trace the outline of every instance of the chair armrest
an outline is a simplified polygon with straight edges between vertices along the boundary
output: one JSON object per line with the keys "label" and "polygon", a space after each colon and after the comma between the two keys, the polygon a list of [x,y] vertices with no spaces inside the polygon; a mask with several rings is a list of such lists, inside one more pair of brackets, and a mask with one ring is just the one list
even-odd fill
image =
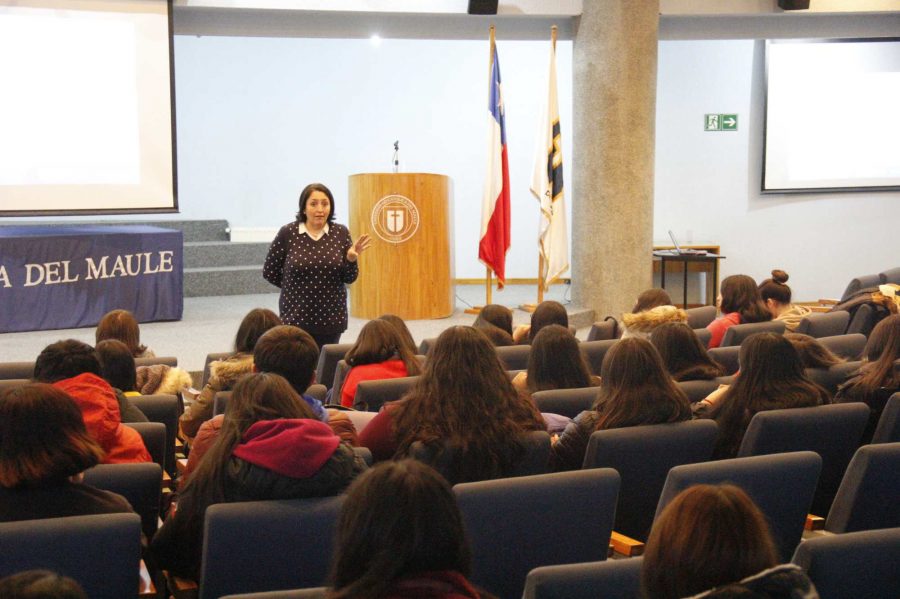
{"label": "chair armrest", "polygon": [[179,577],[164,570],[168,588],[172,596],[176,599],[197,599],[198,595],[198,584],[194,581],[184,578]]}
{"label": "chair armrest", "polygon": [[613,531],[611,535],[610,543],[616,553],[620,554],[627,557],[638,556],[643,554],[645,543]]}
{"label": "chair armrest", "polygon": [[815,531],[824,529],[825,522],[825,518],[811,514],[807,514],[806,521],[804,526],[804,530],[809,531]]}
{"label": "chair armrest", "polygon": [[186,469],[188,461],[187,458],[178,458],[176,461],[176,465],[179,475],[183,475]]}
{"label": "chair armrest", "polygon": [[141,558],[139,568],[139,590],[138,597],[156,597],[157,591],[149,572],[145,562]]}

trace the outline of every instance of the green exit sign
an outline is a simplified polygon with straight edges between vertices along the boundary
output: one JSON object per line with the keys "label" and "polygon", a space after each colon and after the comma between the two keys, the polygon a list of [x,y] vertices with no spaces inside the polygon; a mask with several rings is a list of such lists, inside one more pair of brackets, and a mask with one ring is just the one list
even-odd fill
{"label": "green exit sign", "polygon": [[727,114],[719,113],[717,114],[705,114],[704,123],[704,131],[736,131],[738,127],[738,114]]}

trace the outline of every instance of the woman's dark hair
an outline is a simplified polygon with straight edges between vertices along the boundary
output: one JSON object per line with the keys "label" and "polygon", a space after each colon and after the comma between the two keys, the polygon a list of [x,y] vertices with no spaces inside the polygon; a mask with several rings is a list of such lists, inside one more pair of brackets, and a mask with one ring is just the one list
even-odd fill
{"label": "woman's dark hair", "polygon": [[642,589],[645,596],[655,599],[675,599],[691,596],[721,585],[741,580],[778,564],[778,555],[764,515],[743,490],[735,485],[695,485],[677,495],[655,520],[645,549],[641,574]]}
{"label": "woman's dark hair", "polygon": [[568,315],[564,306],[558,302],[554,301],[545,301],[540,303],[532,314],[529,333],[529,343],[533,341],[534,337],[538,334],[543,327],[553,324],[556,324],[568,328]]}
{"label": "woman's dark hair", "polygon": [[124,392],[136,391],[136,371],[135,360],[127,346],[119,340],[109,339],[98,343],[95,349],[101,366],[101,375],[111,386]]}
{"label": "woman's dark hair", "polygon": [[687,324],[671,322],[662,324],[654,329],[650,336],[650,341],[659,353],[663,363],[673,380],[677,382],[695,380],[710,380],[726,374],[723,367],[711,359],[705,347],[691,328]]}
{"label": "woman's dark hair", "polygon": [[79,584],[71,578],[63,576],[48,570],[30,570],[10,575],[0,580],[0,597],[7,599],[88,599],[87,595]]}
{"label": "woman's dark hair", "polygon": [[0,486],[11,488],[16,486],[63,480],[98,464],[104,455],[102,449],[87,433],[80,409],[68,394],[50,385],[41,383],[29,383],[0,393]]}
{"label": "woman's dark hair", "polygon": [[672,305],[672,300],[666,290],[659,288],[653,288],[643,291],[638,297],[632,311],[635,314],[649,310],[653,308],[665,305]]}
{"label": "woman's dark hair", "polygon": [[363,326],[355,343],[347,353],[345,359],[349,367],[380,363],[393,359],[400,359],[404,364],[409,376],[420,375],[421,369],[414,355],[404,344],[402,339],[395,326],[386,320],[376,319],[368,322]]}
{"label": "woman's dark hair", "polygon": [[520,456],[522,449],[517,439],[520,434],[533,430],[545,430],[546,426],[540,414],[528,399],[518,394],[498,359],[494,348],[483,334],[471,327],[455,326],[443,331],[430,351],[424,372],[415,385],[396,406],[393,418],[398,444],[398,456],[406,455],[411,445],[418,440],[428,446],[450,448],[457,456],[447,477],[453,482],[488,479],[504,475]]}
{"label": "woman's dark hair", "polygon": [[491,342],[495,346],[510,346],[515,344],[512,335],[512,311],[508,308],[504,306],[495,304],[488,304],[482,308],[478,316],[472,326],[484,334]]}
{"label": "woman's dark hair", "polygon": [[751,419],[758,412],[777,409],[809,407],[830,403],[830,397],[826,391],[807,377],[798,353],[790,342],[781,335],[773,333],[759,333],[749,337],[741,344],[739,352],[740,373],[725,393],[714,416],[719,425],[719,434],[714,454],[718,457],[731,457],[735,456]]}
{"label": "woman's dark hair", "polygon": [[864,363],[860,369],[857,379],[858,388],[865,394],[871,394],[881,387],[900,387],[900,371],[894,366],[894,362],[900,358],[900,314],[894,314],[880,321],[874,328],[870,334],[864,352]]}
{"label": "woman's dark hair", "polygon": [[299,198],[299,209],[296,215],[296,222],[305,223],[307,219],[305,212],[306,204],[313,192],[318,191],[324,193],[327,197],[329,201],[330,209],[327,219],[327,224],[333,224],[335,221],[335,204],[332,192],[324,185],[320,183],[313,183],[306,186],[301,192]]}
{"label": "woman's dark hair", "polygon": [[35,362],[33,377],[35,381],[47,383],[54,383],[61,380],[68,379],[86,373],[102,376],[102,370],[95,349],[86,343],[73,339],[59,341],[45,347],[38,356]]}
{"label": "woman's dark hair", "polygon": [[786,333],[782,336],[792,344],[799,355],[804,368],[822,368],[827,369],[834,365],[846,362],[844,358],[837,356],[816,339],[808,335],[797,333]]}
{"label": "woman's dark hair", "polygon": [[578,341],[567,328],[557,325],[550,325],[541,329],[531,345],[527,368],[527,385],[530,392],[554,389],[584,388],[592,386],[591,376],[586,362],[579,348]]}
{"label": "woman's dark hair", "polygon": [[771,278],[765,280],[759,285],[758,290],[761,298],[763,302],[771,299],[780,304],[790,304],[792,295],[791,289],[786,283],[789,277],[785,271],[776,269],[771,272]]}
{"label": "woman's dark hair", "polygon": [[770,321],[772,316],[761,299],[755,281],[747,275],[731,275],[723,280],[721,284],[721,312],[725,314],[737,312],[740,316],[741,324]]}
{"label": "woman's dark hair", "polygon": [[451,570],[468,577],[470,570],[471,554],[462,519],[453,491],[443,477],[427,465],[412,459],[393,462],[382,462],[356,479],[350,486],[337,523],[336,544],[331,577],[334,587],[328,598],[378,599],[400,579],[422,573]]}
{"label": "woman's dark hair", "polygon": [[235,352],[240,353],[253,353],[256,343],[262,335],[272,328],[282,324],[281,320],[272,310],[261,308],[255,308],[246,314],[239,326],[235,339]]}
{"label": "woman's dark hair", "polygon": [[688,397],[673,381],[666,370],[657,351],[647,340],[635,337],[623,339],[615,343],[605,356],[602,364],[600,391],[593,407],[600,414],[595,430],[684,421],[692,417]]}
{"label": "woman's dark hair", "polygon": [[103,316],[97,326],[95,333],[95,344],[111,338],[124,342],[134,357],[140,356],[148,348],[140,343],[140,332],[138,323],[132,313],[123,309],[118,309],[109,312]]}
{"label": "woman's dark hair", "polygon": [[241,378],[236,384],[227,405],[219,434],[192,474],[187,478],[179,497],[178,511],[183,517],[175,519],[172,524],[181,526],[188,538],[200,538],[205,511],[208,506],[226,501],[225,491],[227,470],[232,452],[240,442],[245,432],[256,422],[281,419],[316,419],[312,410],[284,377],[272,373],[251,373]]}
{"label": "woman's dark hair", "polygon": [[378,317],[378,319],[391,323],[397,330],[403,345],[415,356],[418,350],[418,349],[412,336],[404,320],[398,316],[393,314],[385,314]]}

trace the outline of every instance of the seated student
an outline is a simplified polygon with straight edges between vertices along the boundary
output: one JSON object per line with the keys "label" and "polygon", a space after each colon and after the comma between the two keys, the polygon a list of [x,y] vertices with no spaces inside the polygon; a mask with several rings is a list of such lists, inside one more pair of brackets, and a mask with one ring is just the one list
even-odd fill
{"label": "seated student", "polygon": [[48,570],[28,570],[0,578],[0,597],[7,599],[90,599],[79,584],[71,578],[60,575]]}
{"label": "seated student", "polygon": [[760,333],[751,336],[742,343],[739,352],[740,372],[733,383],[722,392],[716,392],[693,405],[695,416],[715,419],[720,427],[714,455],[716,459],[735,457],[751,419],[758,412],[777,409],[811,407],[830,403],[830,398],[826,390],[810,380],[805,373],[799,355],[790,342],[781,335],[773,333]]}
{"label": "seated student", "polygon": [[773,599],[818,599],[818,594],[803,570],[792,564],[778,565],[777,551],[764,515],[743,490],[736,486],[726,485],[695,485],[678,494],[656,519],[646,545],[641,572],[642,591],[647,599],[677,599],[685,597],[716,599],[734,598]]}
{"label": "seated student", "polygon": [[[179,576],[198,579],[201,560],[204,515],[207,508],[216,503],[276,499],[292,499],[335,495],[343,491],[355,476],[365,468],[365,464],[348,445],[341,442],[328,425],[314,418],[311,410],[283,377],[275,374],[253,373],[241,379],[235,386],[232,399],[228,404],[220,433],[182,489],[175,514],[168,518],[152,540],[151,551],[161,567]],[[252,405],[258,407],[252,415],[256,420],[246,419],[243,410]]]}
{"label": "seated student", "polygon": [[381,463],[359,477],[349,488],[338,521],[331,579],[334,585],[327,596],[333,599],[429,598],[434,599],[486,599],[491,596],[478,591],[467,579],[471,569],[471,552],[455,495],[447,482],[429,466],[413,460]]}
{"label": "seated student", "polygon": [[123,309],[118,309],[109,312],[102,317],[95,331],[95,344],[111,338],[125,343],[134,358],[150,358],[155,357],[155,353],[140,342],[140,333],[139,324],[131,312]]}
{"label": "seated student", "polygon": [[768,321],[773,318],[761,299],[755,281],[747,275],[731,275],[723,280],[720,287],[720,293],[717,299],[717,305],[723,315],[709,324],[707,328],[712,333],[708,348],[712,349],[720,346],[726,330],[734,325]]}
{"label": "seated student", "polygon": [[836,403],[865,402],[871,410],[869,422],[863,436],[862,444],[870,443],[880,417],[889,398],[896,392],[900,391],[900,314],[894,314],[880,321],[872,330],[863,353],[864,358],[863,363],[857,373],[840,386],[835,398]]}
{"label": "seated student", "polygon": [[418,349],[412,336],[404,320],[398,316],[393,314],[384,314],[378,317],[379,320],[387,321],[395,327],[401,338],[402,343],[413,355],[417,354]]}
{"label": "seated student", "polygon": [[116,393],[119,405],[122,422],[144,422],[148,420],[144,414],[130,402],[128,398],[142,395],[136,389],[136,371],[134,358],[125,344],[117,340],[109,339],[98,343],[95,350],[101,369],[101,375],[110,385]]}
{"label": "seated student", "polygon": [[510,346],[515,344],[512,335],[513,331],[512,326],[512,311],[508,308],[504,306],[495,304],[488,304],[483,307],[472,326],[480,331],[487,336],[494,346]]}
{"label": "seated student", "polygon": [[602,366],[599,393],[591,410],[582,412],[567,427],[556,443],[551,447],[550,466],[555,471],[575,470],[581,468],[590,436],[594,431],[609,429],[684,421],[690,419],[691,413],[687,397],[675,384],[666,371],[659,354],[649,342],[641,338],[633,337],[618,341],[606,355]]}
{"label": "seated student", "polygon": [[97,441],[105,453],[102,463],[151,462],[152,458],[148,452],[139,433],[135,430],[122,425],[120,409],[115,391],[100,375],[101,369],[96,353],[92,347],[80,341],[72,339],[56,342],[46,347],[37,358],[34,369],[34,381],[48,383],[65,392],[74,399],[81,411],[89,435]]}
{"label": "seated student", "polygon": [[183,435],[192,442],[202,423],[212,417],[214,399],[217,392],[230,390],[240,378],[253,370],[253,353],[256,342],[265,332],[282,323],[279,318],[272,310],[257,308],[252,310],[242,319],[235,338],[233,355],[225,359],[215,361],[210,364],[210,375],[208,381],[197,398],[187,407],[180,419],[180,427]]}
{"label": "seated student", "polygon": [[802,319],[812,313],[811,309],[804,306],[791,304],[792,293],[790,288],[786,283],[789,277],[785,270],[771,270],[771,278],[764,280],[758,287],[760,297],[774,320],[784,322],[786,331],[795,331]]}
{"label": "seated student", "polygon": [[557,325],[550,325],[541,329],[532,343],[528,361],[527,371],[518,373],[511,381],[518,390],[530,393],[543,390],[581,388],[599,385],[599,378],[591,376],[586,362],[579,349],[578,341],[567,328]]}
{"label": "seated student", "polygon": [[83,471],[98,464],[105,454],[97,442],[88,434],[78,406],[65,392],[48,384],[33,383],[0,392],[0,522],[110,513],[133,512],[129,502],[119,495],[83,484]]}
{"label": "seated student", "polygon": [[835,365],[847,362],[844,358],[837,356],[815,338],[808,335],[797,333],[785,333],[784,337],[792,344],[799,355],[804,368],[828,369]]}
{"label": "seated student", "polygon": [[664,289],[654,288],[642,292],[638,297],[635,305],[630,313],[623,314],[621,323],[623,330],[621,338],[627,338],[633,336],[639,336],[646,339],[659,325],[672,322],[687,323],[687,314],[684,310],[674,306],[668,293]]}
{"label": "seated student", "polygon": [[352,407],[357,387],[362,381],[390,379],[418,375],[422,371],[415,357],[403,343],[402,339],[395,326],[384,320],[377,319],[370,321],[364,325],[355,343],[345,356],[345,360],[350,367],[342,386],[340,402],[343,407]]}
{"label": "seated student", "polygon": [[530,325],[521,325],[516,328],[513,333],[513,338],[516,344],[530,344],[542,327],[555,324],[568,328],[568,315],[563,305],[555,301],[549,300],[540,303],[532,314]]}
{"label": "seated student", "polygon": [[677,382],[696,380],[710,380],[725,375],[725,369],[711,358],[702,343],[694,332],[687,324],[674,322],[663,324],[656,328],[650,337],[650,342],[658,351],[671,377]]}
{"label": "seated student", "polygon": [[451,483],[501,477],[514,466],[522,451],[517,437],[525,432],[546,429],[543,419],[528,399],[519,395],[513,387],[497,356],[496,351],[484,335],[471,327],[455,326],[442,331],[431,351],[424,372],[412,390],[399,401],[389,403],[360,433],[359,444],[371,450],[375,461],[407,456],[410,447],[416,440],[433,447],[442,446],[455,453],[456,457],[447,476]]}

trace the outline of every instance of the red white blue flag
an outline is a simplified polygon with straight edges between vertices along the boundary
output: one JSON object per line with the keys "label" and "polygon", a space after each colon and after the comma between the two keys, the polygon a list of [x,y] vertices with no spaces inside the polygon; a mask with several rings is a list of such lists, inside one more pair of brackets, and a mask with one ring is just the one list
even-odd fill
{"label": "red white blue flag", "polygon": [[479,255],[480,261],[493,271],[498,281],[498,290],[505,286],[505,258],[510,245],[510,186],[505,125],[505,109],[502,94],[500,70],[496,45],[493,45],[491,56],[491,70],[488,110],[488,136],[487,169],[484,187]]}

